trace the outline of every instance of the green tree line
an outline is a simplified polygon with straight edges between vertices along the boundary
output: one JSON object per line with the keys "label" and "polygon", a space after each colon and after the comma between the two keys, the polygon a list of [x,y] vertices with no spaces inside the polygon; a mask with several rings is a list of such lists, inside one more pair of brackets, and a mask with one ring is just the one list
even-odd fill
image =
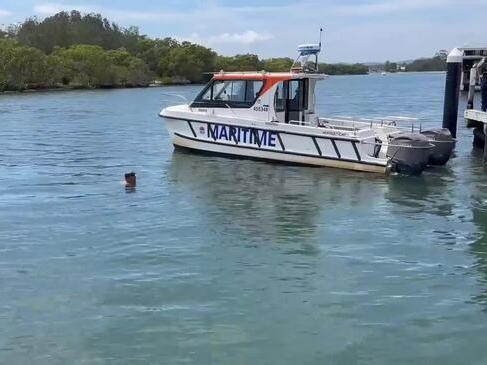
{"label": "green tree line", "polygon": [[447,66],[445,58],[438,55],[430,58],[421,58],[413,61],[409,63],[404,63],[400,64],[393,62],[386,61],[383,67],[384,71],[389,72],[397,72],[403,70],[407,72],[415,72],[438,71],[445,71]]}
{"label": "green tree line", "polygon": [[51,54],[47,55],[37,48],[20,45],[18,41],[10,39],[1,39],[0,44],[0,90],[23,90],[29,88],[52,88],[66,86],[84,88],[111,87],[131,87],[148,85],[152,78],[149,69],[145,63],[122,48],[117,50],[105,50],[99,46],[89,45],[74,45],[68,48],[56,48]]}
{"label": "green tree line", "polygon": [[445,71],[447,67],[446,61],[447,60],[439,56],[434,56],[436,57],[418,59],[406,65],[406,71],[416,72],[425,71]]}
{"label": "green tree line", "polygon": [[[74,10],[70,12],[61,12],[41,20],[34,17],[0,31],[0,91],[11,90],[22,90],[30,88],[47,88],[66,87],[75,88],[124,87],[147,86],[153,80],[158,79],[165,83],[176,83],[183,82],[198,83],[207,81],[209,77],[208,72],[223,70],[228,71],[247,71],[264,70],[274,72],[289,70],[293,62],[290,58],[259,59],[257,55],[247,54],[228,57],[219,55],[211,49],[189,42],[181,42],[171,38],[152,39],[140,34],[137,27],[123,28],[98,14],[82,14],[78,11]],[[360,74],[367,73],[367,67],[362,65],[328,64],[320,64],[320,70],[331,75],[340,74]]]}
{"label": "green tree line", "polygon": [[321,63],[319,66],[319,71],[329,75],[356,75],[367,74],[369,70],[368,66],[360,64],[345,64],[341,63],[337,64],[330,64]]}

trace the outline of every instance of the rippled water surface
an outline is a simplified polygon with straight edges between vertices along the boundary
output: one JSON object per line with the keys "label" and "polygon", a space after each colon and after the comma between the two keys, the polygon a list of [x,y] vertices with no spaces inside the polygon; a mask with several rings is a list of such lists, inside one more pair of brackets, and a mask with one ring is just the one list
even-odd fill
{"label": "rippled water surface", "polygon": [[[471,132],[461,124],[456,154],[446,167],[427,170],[421,177],[389,177],[331,169],[290,166],[174,152],[158,112],[161,107],[178,101],[163,94],[170,91],[193,97],[200,86],[124,90],[58,92],[0,96],[0,364],[10,364],[487,364],[487,181],[480,154],[471,148]],[[336,115],[418,115],[433,127],[441,124],[444,74],[408,75],[331,77],[321,85],[318,96],[321,112]],[[121,184],[123,173],[133,169],[138,174],[137,192],[127,193]]]}

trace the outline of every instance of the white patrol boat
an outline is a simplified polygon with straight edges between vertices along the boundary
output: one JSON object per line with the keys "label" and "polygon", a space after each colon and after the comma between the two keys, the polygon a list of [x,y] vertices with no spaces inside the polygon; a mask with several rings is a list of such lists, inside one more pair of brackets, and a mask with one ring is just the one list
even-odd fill
{"label": "white patrol boat", "polygon": [[454,140],[443,130],[430,131],[430,135],[407,132],[396,126],[396,120],[389,118],[384,121],[371,122],[341,118],[319,118],[316,112],[315,87],[317,82],[327,76],[318,72],[318,55],[321,49],[321,44],[302,45],[298,47],[299,56],[288,73],[252,72],[217,72],[191,104],[167,107],[160,112],[160,116],[166,118],[166,125],[175,146],[212,153],[318,166],[324,166],[371,172],[386,173],[390,171],[418,174],[430,163],[444,164],[448,159],[454,146]]}

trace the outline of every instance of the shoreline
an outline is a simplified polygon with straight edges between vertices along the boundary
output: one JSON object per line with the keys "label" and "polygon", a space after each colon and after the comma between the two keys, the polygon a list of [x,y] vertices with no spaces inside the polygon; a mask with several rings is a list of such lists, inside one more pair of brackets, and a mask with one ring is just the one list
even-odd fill
{"label": "shoreline", "polygon": [[[157,88],[176,86],[203,85],[203,83],[175,83],[165,84],[157,82],[154,82],[146,86],[115,87],[66,87],[44,88],[34,88],[22,90],[14,90],[0,91],[0,96],[5,95],[38,93],[47,92],[57,92],[80,91],[109,90],[134,89]],[[446,72],[444,71],[413,71],[407,72],[400,72],[388,73],[389,75],[408,74],[441,74]],[[331,75],[327,74],[328,77],[359,76],[365,76],[382,75],[376,71],[371,73],[363,74],[349,74]]]}
{"label": "shoreline", "polygon": [[33,88],[21,90],[14,90],[0,91],[0,95],[25,94],[47,92],[57,92],[80,91],[109,90],[134,89],[156,88],[174,86],[197,85],[202,85],[197,83],[193,84],[185,83],[163,84],[156,83],[145,86],[116,87],[67,87],[45,88]]}

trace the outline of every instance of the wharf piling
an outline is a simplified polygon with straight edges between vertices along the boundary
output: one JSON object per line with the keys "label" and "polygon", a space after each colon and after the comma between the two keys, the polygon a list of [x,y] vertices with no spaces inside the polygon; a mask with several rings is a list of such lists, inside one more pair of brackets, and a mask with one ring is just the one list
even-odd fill
{"label": "wharf piling", "polygon": [[454,48],[447,57],[447,70],[445,88],[444,110],[443,115],[443,122],[442,124],[443,128],[447,128],[450,132],[453,138],[456,138],[457,130],[458,109],[459,101],[460,85],[462,73],[463,53],[459,48]]}
{"label": "wharf piling", "polygon": [[467,125],[476,125],[480,132],[483,130],[483,148],[484,148],[483,152],[484,162],[487,162],[487,143],[485,143],[485,137],[487,134],[487,113],[479,110],[471,109],[465,109],[464,115]]}

